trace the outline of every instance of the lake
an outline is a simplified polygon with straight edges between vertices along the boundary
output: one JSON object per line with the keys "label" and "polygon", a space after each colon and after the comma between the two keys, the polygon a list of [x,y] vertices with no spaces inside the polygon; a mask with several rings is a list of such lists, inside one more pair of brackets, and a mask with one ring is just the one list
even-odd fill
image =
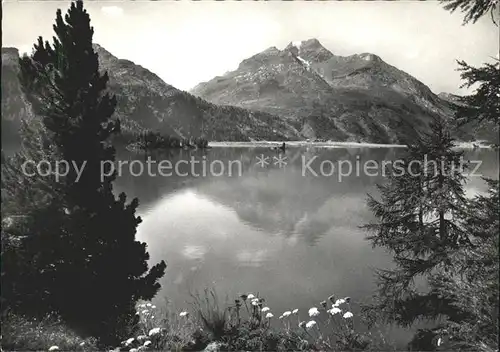
{"label": "lake", "polygon": [[[290,148],[282,155],[268,148],[223,147],[202,151],[178,151],[162,155],[154,155],[151,160],[165,161],[163,176],[158,173],[158,168],[152,167],[153,172],[140,174],[139,162],[146,162],[146,156],[119,151],[118,160],[138,161],[131,170],[127,169],[117,180],[115,188],[140,199],[139,213],[143,220],[138,229],[138,239],[147,242],[152,262],[167,261],[166,276],[161,280],[162,288],[156,299],[159,305],[166,297],[176,310],[188,309],[189,293],[213,286],[223,298],[226,294],[231,303],[240,293],[260,293],[276,317],[297,307],[301,312],[301,319],[306,320],[307,310],[334,293],[338,297],[351,296],[356,315],[359,302],[367,302],[375,288],[373,272],[374,268],[388,268],[391,264],[391,256],[380,249],[373,249],[365,239],[367,233],[358,227],[374,219],[365,204],[367,193],[376,194],[376,184],[384,182],[384,177],[371,168],[369,174],[354,171],[356,165],[366,165],[371,160],[380,164],[384,160],[396,160],[403,150],[398,148],[325,148],[303,147]],[[488,177],[498,177],[498,152],[486,149],[466,151],[465,158],[483,162],[476,172]],[[486,189],[481,177],[471,177],[465,188],[469,197]],[[352,175],[339,178],[338,166],[332,173],[331,165],[337,166],[340,161],[344,161],[342,173],[348,173],[347,160],[353,167]],[[410,335],[400,330],[395,336],[402,341]]]}

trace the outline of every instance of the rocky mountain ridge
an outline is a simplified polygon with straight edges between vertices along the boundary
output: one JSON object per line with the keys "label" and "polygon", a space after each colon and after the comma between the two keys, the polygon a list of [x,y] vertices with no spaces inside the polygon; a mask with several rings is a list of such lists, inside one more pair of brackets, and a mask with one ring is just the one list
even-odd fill
{"label": "rocky mountain ridge", "polygon": [[[166,83],[154,73],[128,60],[119,59],[96,43],[93,48],[99,55],[100,68],[109,74],[108,88],[117,98],[117,108],[114,115],[121,119],[123,134],[128,135],[148,129],[182,137],[204,137],[210,140],[232,141],[269,140],[287,140],[300,138],[298,131],[284,121],[267,113],[250,111],[237,107],[216,105],[178,89]],[[2,134],[12,140],[17,135],[21,120],[33,116],[30,105],[24,96],[17,76],[19,71],[19,51],[14,48],[2,48]]]}
{"label": "rocky mountain ridge", "polygon": [[[290,44],[282,50],[272,47],[241,62],[237,70],[198,85],[190,93],[174,88],[152,72],[128,60],[118,58],[96,43],[93,49],[98,53],[101,69],[108,72],[110,79],[108,86],[118,99],[116,116],[120,118],[125,135],[136,133],[147,129],[182,137],[203,137],[215,141],[286,140],[315,139],[380,143],[406,143],[416,136],[418,132],[427,130],[431,118],[451,118],[455,101],[437,96],[426,86],[411,76],[386,63],[378,56],[368,53],[344,57],[334,55],[313,39]],[[3,140],[16,139],[20,120],[34,115],[21,89],[17,76],[19,52],[14,48],[2,48],[2,132]]]}
{"label": "rocky mountain ridge", "polygon": [[427,130],[432,118],[450,118],[453,113],[453,104],[437,96],[425,85],[410,75],[384,62],[379,56],[369,53],[358,54],[345,57],[336,55],[327,50],[316,38],[299,42],[292,42],[282,50],[272,47],[243,61],[236,70],[198,85],[190,91],[196,95],[214,103],[238,106],[257,111],[268,112],[282,117],[300,130],[303,138],[317,138],[339,140],[353,140],[380,143],[404,143],[413,138],[420,132]]}

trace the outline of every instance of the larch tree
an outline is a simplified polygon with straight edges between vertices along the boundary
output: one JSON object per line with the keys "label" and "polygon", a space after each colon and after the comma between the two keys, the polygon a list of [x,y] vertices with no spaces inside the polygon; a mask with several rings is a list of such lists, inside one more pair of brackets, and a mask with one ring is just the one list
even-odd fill
{"label": "larch tree", "polygon": [[432,294],[441,300],[441,305],[427,311],[427,315],[440,322],[431,329],[427,330],[437,343],[436,349],[444,351],[487,351],[492,352],[498,350],[499,326],[499,239],[500,217],[499,184],[498,180],[485,179],[489,189],[485,194],[477,196],[471,200],[465,225],[472,245],[462,247],[453,254],[452,261],[452,270],[448,272],[439,271],[433,274],[429,279]]}
{"label": "larch tree", "polygon": [[461,78],[465,81],[462,87],[467,87],[478,86],[473,94],[464,96],[460,98],[461,104],[457,107],[456,118],[459,125],[463,125],[473,123],[477,126],[483,126],[494,129],[498,134],[500,123],[500,62],[497,58],[494,63],[485,63],[482,67],[476,68],[463,61],[458,61]]}
{"label": "larch tree", "polygon": [[500,10],[498,0],[439,0],[444,5],[444,9],[449,11],[453,13],[457,10],[460,10],[464,15],[463,24],[467,24],[471,22],[476,23],[480,18],[489,13],[491,17],[493,22],[496,23],[495,16],[498,17],[498,11]]}
{"label": "larch tree", "polygon": [[[493,352],[498,351],[499,273],[499,222],[500,212],[498,180],[485,179],[488,186],[488,193],[464,202],[462,181],[466,176],[457,174],[454,180],[439,175],[434,183],[436,187],[429,188],[426,181],[424,192],[435,210],[432,217],[441,225],[429,227],[439,240],[444,233],[445,242],[440,240],[429,248],[429,255],[420,263],[432,268],[423,277],[425,292],[417,292],[414,288],[415,279],[407,286],[397,286],[405,272],[396,252],[396,269],[381,272],[381,292],[388,287],[389,297],[385,297],[369,308],[368,312],[374,312],[373,308],[380,308],[382,317],[387,320],[407,326],[418,320],[429,320],[434,322],[433,327],[418,329],[409,346],[410,350],[475,351]],[[474,93],[461,98],[455,116],[459,126],[470,124],[476,127],[486,127],[498,131],[500,111],[500,77],[498,57],[493,63],[485,63],[481,68],[475,68],[462,61],[458,61],[465,88],[476,87]],[[446,0],[444,8],[452,12],[458,9],[465,13],[464,24],[473,23],[489,13],[494,24],[498,26],[498,0]],[[447,143],[443,143],[437,148],[439,141],[448,140],[440,133],[435,133],[433,138],[426,142],[422,150],[428,152],[428,145],[433,151],[448,150],[443,156],[455,154],[450,148],[443,148]],[[379,220],[384,218],[388,198],[382,195],[382,201],[369,200],[372,209],[380,208],[377,216]],[[375,240],[380,236],[380,223],[370,228],[376,231]],[[384,246],[394,252],[393,247],[386,242]],[[429,262],[430,257],[437,259]],[[410,238],[408,246],[412,246]]]}
{"label": "larch tree", "polygon": [[[476,87],[473,93],[460,98],[461,105],[457,106],[456,117],[459,125],[470,124],[476,128],[483,127],[493,129],[498,136],[500,121],[500,55],[495,58],[492,58],[492,62],[485,63],[480,67],[473,67],[462,60],[458,60],[458,69],[461,73],[461,77],[464,82],[462,86],[467,88]],[[493,24],[498,27],[500,15],[500,8],[498,0],[442,0],[445,9],[453,13],[457,10],[461,11],[464,15],[464,19],[463,24],[475,23],[481,18],[489,13]]]}
{"label": "larch tree", "polygon": [[420,319],[426,319],[426,307],[442,304],[432,293],[420,289],[420,283],[425,282],[429,275],[438,270],[448,271],[451,266],[451,258],[457,248],[468,245],[470,241],[464,227],[467,202],[463,188],[464,182],[462,153],[453,149],[453,140],[444,122],[437,120],[432,125],[432,131],[421,138],[417,144],[410,146],[404,157],[390,170],[387,183],[379,187],[380,199],[369,195],[368,206],[375,216],[376,221],[364,226],[371,234],[368,238],[375,247],[381,247],[393,254],[395,268],[378,271],[378,294],[373,304],[365,308],[365,313],[376,313],[376,317],[388,323],[394,323],[404,326],[410,326]]}

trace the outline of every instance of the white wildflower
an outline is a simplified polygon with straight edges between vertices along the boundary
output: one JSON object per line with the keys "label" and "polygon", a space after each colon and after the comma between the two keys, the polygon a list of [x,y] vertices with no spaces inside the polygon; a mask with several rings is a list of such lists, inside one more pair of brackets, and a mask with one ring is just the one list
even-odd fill
{"label": "white wildflower", "polygon": [[345,319],[351,318],[353,317],[353,313],[349,312],[346,312],[343,316],[343,318],[347,318]]}
{"label": "white wildflower", "polygon": [[128,351],[130,352],[136,352],[139,350],[137,348],[133,348]]}
{"label": "white wildflower", "polygon": [[251,293],[247,295],[247,299],[251,299],[250,300],[255,298],[255,296]]}
{"label": "white wildflower", "polygon": [[59,349],[59,347],[54,345],[55,346],[51,346],[48,350],[49,351],[58,351]]}
{"label": "white wildflower", "polygon": [[85,345],[85,342],[82,342],[78,345],[83,346]]}
{"label": "white wildflower", "polygon": [[270,308],[268,307],[263,307],[261,311],[264,312],[266,312],[270,310]]}
{"label": "white wildflower", "polygon": [[294,309],[292,312],[293,315],[294,313],[294,315],[298,313],[298,309]]}
{"label": "white wildflower", "polygon": [[308,311],[310,317],[318,316],[320,314],[319,310],[315,307],[313,307],[309,309],[309,313]]}
{"label": "white wildflower", "polygon": [[134,338],[130,338],[126,340],[125,345],[128,345],[132,343],[135,339]]}
{"label": "white wildflower", "polygon": [[137,340],[140,341],[147,339],[147,336],[143,335],[139,335],[138,337],[137,335]]}
{"label": "white wildflower", "polygon": [[184,317],[186,317],[190,314],[186,311],[184,311],[180,313],[179,316]]}
{"label": "white wildflower", "polygon": [[145,314],[149,313],[148,312],[148,310],[144,310],[140,313]]}
{"label": "white wildflower", "polygon": [[140,308],[144,308],[147,306],[144,304],[139,305]]}
{"label": "white wildflower", "polygon": [[149,341],[145,341],[143,345],[143,346],[147,347],[147,346],[151,345],[152,342],[148,340]]}
{"label": "white wildflower", "polygon": [[315,326],[316,324],[317,323],[313,320],[310,321],[306,323],[306,328],[309,329]]}
{"label": "white wildflower", "polygon": [[291,315],[293,313],[290,311],[286,311],[283,313],[283,317],[287,317]]}
{"label": "white wildflower", "polygon": [[334,305],[337,306],[338,306],[345,303],[346,302],[345,299],[340,299],[336,300],[336,301]]}
{"label": "white wildflower", "polygon": [[151,303],[147,303],[146,305],[147,307],[151,307],[153,305]]}
{"label": "white wildflower", "polygon": [[266,314],[266,318],[269,319],[273,317],[274,315],[273,314],[269,312],[269,313]]}
{"label": "white wildflower", "polygon": [[259,305],[259,301],[258,300],[254,300],[250,303],[254,306],[258,306]]}
{"label": "white wildflower", "polygon": [[148,335],[151,336],[159,334],[161,330],[158,326],[157,328],[154,328],[149,331]]}
{"label": "white wildflower", "polygon": [[334,307],[328,311],[331,315],[335,315],[342,312],[342,310],[337,307]]}
{"label": "white wildflower", "polygon": [[437,346],[439,346],[443,343],[442,342],[441,336],[437,341]]}
{"label": "white wildflower", "polygon": [[157,307],[154,305],[152,305],[151,308],[154,309]]}

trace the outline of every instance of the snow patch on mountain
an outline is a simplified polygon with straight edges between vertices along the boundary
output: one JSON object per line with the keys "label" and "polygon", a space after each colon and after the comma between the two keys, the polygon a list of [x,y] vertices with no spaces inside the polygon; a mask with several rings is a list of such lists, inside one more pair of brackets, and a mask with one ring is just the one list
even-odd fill
{"label": "snow patch on mountain", "polygon": [[307,69],[309,70],[311,65],[310,66],[310,62],[304,59],[299,56],[297,56],[297,58],[306,68]]}

